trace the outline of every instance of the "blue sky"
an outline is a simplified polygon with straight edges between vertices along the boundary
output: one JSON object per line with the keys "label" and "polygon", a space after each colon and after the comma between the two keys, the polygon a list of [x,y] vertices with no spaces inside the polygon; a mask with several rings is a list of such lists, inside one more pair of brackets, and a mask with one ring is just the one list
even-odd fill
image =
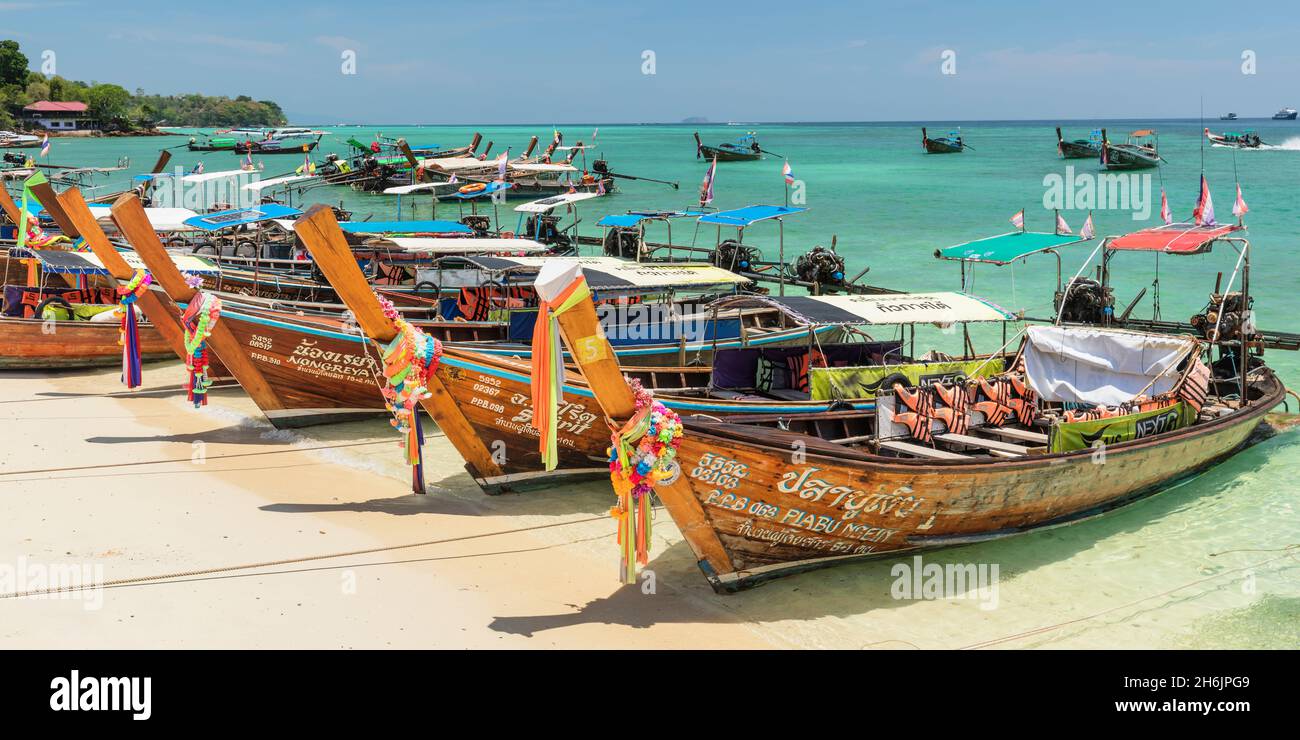
{"label": "blue sky", "polygon": [[[0,2],[0,38],[16,38],[36,67],[43,49],[55,51],[58,72],[68,78],[116,83],[157,93],[246,94],[278,101],[297,122],[452,123],[674,122],[692,115],[716,121],[927,120],[1196,117],[1203,95],[1207,117],[1230,110],[1246,116],[1266,116],[1283,106],[1300,107],[1300,53],[1292,6],[1261,0],[1238,12],[1232,3],[1146,2],[1126,4],[974,2],[745,2],[722,6],[701,2],[584,2],[492,0],[475,3],[411,2],[154,2]],[[341,52],[356,50],[357,75],[341,74]],[[939,73],[943,50],[955,51],[956,75]],[[1256,75],[1241,72],[1243,50],[1256,53]],[[655,75],[642,74],[644,49],[655,52]]]}

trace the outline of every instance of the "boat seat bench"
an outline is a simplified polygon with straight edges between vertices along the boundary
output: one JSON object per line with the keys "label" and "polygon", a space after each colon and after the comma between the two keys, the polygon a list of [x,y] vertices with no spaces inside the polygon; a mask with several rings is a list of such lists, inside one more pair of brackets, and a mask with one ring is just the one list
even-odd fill
{"label": "boat seat bench", "polygon": [[1028,447],[990,439],[975,437],[967,435],[948,433],[934,435],[936,439],[955,444],[981,448],[995,452],[1008,453],[1016,455],[1027,455],[1031,452]]}
{"label": "boat seat bench", "polygon": [[887,450],[909,456],[943,460],[970,459],[969,456],[961,454],[896,440],[881,440],[878,445],[881,450]]}
{"label": "boat seat bench", "polygon": [[975,430],[980,432],[1036,445],[1047,445],[1049,441],[1048,435],[1032,431],[1013,428],[987,427],[980,427]]}

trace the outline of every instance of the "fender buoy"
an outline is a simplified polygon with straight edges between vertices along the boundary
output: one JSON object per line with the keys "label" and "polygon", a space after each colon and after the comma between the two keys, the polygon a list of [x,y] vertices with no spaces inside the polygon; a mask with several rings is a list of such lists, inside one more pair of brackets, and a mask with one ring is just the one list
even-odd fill
{"label": "fender buoy", "polygon": [[466,194],[480,192],[486,190],[486,184],[482,183],[473,183],[462,186],[458,190],[459,193]]}

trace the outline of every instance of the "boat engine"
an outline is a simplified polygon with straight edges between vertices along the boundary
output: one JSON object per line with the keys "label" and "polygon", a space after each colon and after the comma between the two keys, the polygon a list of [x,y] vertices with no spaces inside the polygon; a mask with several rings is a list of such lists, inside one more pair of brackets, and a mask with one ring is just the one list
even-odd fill
{"label": "boat engine", "polygon": [[798,257],[795,267],[795,274],[800,281],[822,285],[842,285],[845,280],[845,260],[833,251],[818,244],[808,252]]}
{"label": "boat engine", "polygon": [[760,256],[757,250],[732,239],[728,239],[718,245],[713,255],[713,265],[729,270],[740,271],[750,271]]}
{"label": "boat engine", "polygon": [[1062,295],[1060,291],[1055,294],[1053,306],[1064,322],[1091,324],[1102,324],[1113,311],[1114,302],[1113,291],[1108,287],[1104,288],[1098,281],[1088,278],[1080,278],[1070,285],[1064,300],[1064,307],[1062,311]]}
{"label": "boat engine", "polygon": [[1191,317],[1190,322],[1202,337],[1210,341],[1237,341],[1244,337],[1248,340],[1255,338],[1257,334],[1253,317],[1253,298],[1243,302],[1243,296],[1239,291],[1225,294],[1211,294],[1209,303],[1202,312]]}
{"label": "boat engine", "polygon": [[636,260],[641,246],[640,241],[639,230],[635,228],[613,227],[606,232],[603,243],[603,249],[606,256],[620,257],[626,259]]}
{"label": "boat engine", "polygon": [[557,227],[561,217],[552,215],[539,215],[528,218],[525,224],[525,236],[546,245],[556,247],[562,251],[570,245],[570,239]]}
{"label": "boat engine", "polygon": [[26,156],[20,154],[9,152],[3,153],[3,161],[10,164],[23,165],[26,161]]}
{"label": "boat engine", "polygon": [[476,215],[464,215],[459,222],[475,231],[475,236],[480,238],[486,237],[491,228],[491,218],[486,215]]}

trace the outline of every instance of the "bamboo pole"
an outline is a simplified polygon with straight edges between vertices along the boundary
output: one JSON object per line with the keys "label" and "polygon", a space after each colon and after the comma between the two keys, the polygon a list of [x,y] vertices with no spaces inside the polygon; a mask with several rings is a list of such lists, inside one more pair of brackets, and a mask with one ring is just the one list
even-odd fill
{"label": "bamboo pole", "polygon": [[[369,338],[384,343],[391,341],[398,333],[394,323],[384,314],[378,301],[356,262],[331,209],[322,205],[314,205],[296,222],[295,231],[310,251],[314,260],[335,290],[352,312],[358,324]],[[430,375],[426,387],[432,396],[420,402],[479,478],[499,477],[505,474],[468,420],[455,403],[446,387],[435,373]]]}
{"label": "bamboo pole", "polygon": [[[195,290],[189,286],[159,240],[137,196],[128,193],[121,196],[111,207],[112,216],[119,229],[149,268],[154,279],[176,304],[188,303],[194,299]],[[217,320],[207,341],[227,370],[231,373],[262,411],[283,410],[285,406],[229,328]]]}

